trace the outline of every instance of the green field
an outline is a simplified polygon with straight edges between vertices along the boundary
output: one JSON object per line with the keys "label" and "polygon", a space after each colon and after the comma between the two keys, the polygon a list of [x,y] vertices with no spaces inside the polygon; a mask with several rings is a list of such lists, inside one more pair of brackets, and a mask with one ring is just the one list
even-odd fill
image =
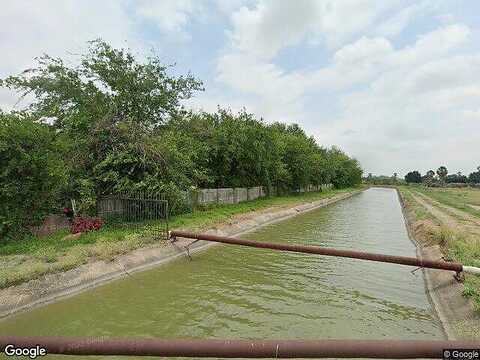
{"label": "green field", "polygon": [[472,188],[438,188],[419,186],[414,189],[430,197],[439,202],[466,212],[480,218],[480,189]]}

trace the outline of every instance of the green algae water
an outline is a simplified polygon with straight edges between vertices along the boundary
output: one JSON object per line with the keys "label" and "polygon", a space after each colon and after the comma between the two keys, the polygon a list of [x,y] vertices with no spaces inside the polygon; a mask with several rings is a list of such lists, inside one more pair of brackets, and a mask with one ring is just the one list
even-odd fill
{"label": "green algae water", "polygon": [[[55,303],[31,310],[0,322],[0,335],[87,336],[130,337],[271,339],[312,339],[335,338],[370,339],[440,339],[445,337],[426,294],[422,271],[411,273],[412,267],[350,259],[283,252],[229,245],[217,245],[199,253],[194,253],[192,261],[182,258],[152,270],[134,274],[128,277]],[[409,241],[396,191],[389,189],[374,188],[329,206],[277,223],[269,225],[243,237],[253,240],[322,246],[408,256],[416,256],[415,246]]]}

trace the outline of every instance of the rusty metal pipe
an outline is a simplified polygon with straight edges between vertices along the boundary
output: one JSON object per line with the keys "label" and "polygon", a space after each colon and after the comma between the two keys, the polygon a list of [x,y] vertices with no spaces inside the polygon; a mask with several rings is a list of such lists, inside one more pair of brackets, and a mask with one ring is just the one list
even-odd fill
{"label": "rusty metal pipe", "polygon": [[385,340],[313,340],[309,341],[295,340],[197,340],[175,339],[111,339],[87,337],[80,338],[76,337],[36,337],[0,336],[0,346],[2,353],[7,345],[12,344],[16,347],[29,348],[39,346],[45,348],[48,354],[79,355],[109,355],[179,357],[257,358],[379,358],[402,359],[425,358],[434,359],[443,358],[443,349],[478,349],[480,345],[480,340],[466,341],[445,341]]}
{"label": "rusty metal pipe", "polygon": [[315,246],[297,245],[274,243],[263,242],[220,236],[206,234],[202,234],[180,231],[170,231],[170,237],[180,237],[224,243],[260,248],[277,250],[304,253],[351,258],[381,262],[391,263],[419,267],[454,271],[458,273],[463,270],[463,265],[459,263],[440,261],[425,260],[412,257],[385,255],[381,254],[363,252],[348,250],[342,250]]}

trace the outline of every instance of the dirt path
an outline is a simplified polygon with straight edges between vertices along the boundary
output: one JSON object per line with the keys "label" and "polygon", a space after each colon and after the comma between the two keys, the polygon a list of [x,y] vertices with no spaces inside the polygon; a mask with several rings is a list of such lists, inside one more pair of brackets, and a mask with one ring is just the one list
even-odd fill
{"label": "dirt path", "polygon": [[475,210],[476,210],[480,211],[480,206],[472,204],[466,204],[469,206]]}
{"label": "dirt path", "polygon": [[413,193],[410,193],[414,200],[420,204],[437,219],[443,224],[449,227],[456,228],[459,224],[456,219],[451,216],[440,210],[436,207],[432,205],[423,198],[420,197],[421,194],[417,192]]}
{"label": "dirt path", "polygon": [[417,192],[412,193],[413,198],[424,207],[435,217],[445,225],[452,228],[462,229],[470,233],[476,234],[480,234],[480,220],[469,214],[463,211],[449,206],[439,202],[424,194]]}

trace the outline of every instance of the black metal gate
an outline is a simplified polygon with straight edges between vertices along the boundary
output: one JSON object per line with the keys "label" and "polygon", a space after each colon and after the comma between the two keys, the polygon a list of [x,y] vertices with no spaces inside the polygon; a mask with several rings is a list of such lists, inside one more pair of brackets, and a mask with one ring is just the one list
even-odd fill
{"label": "black metal gate", "polygon": [[97,200],[97,216],[101,217],[105,222],[107,226],[119,226],[131,228],[133,232],[140,233],[144,236],[159,239],[166,239],[168,236],[168,202],[165,198],[164,194],[153,194],[142,192],[130,192],[128,193],[119,193],[103,196]]}

